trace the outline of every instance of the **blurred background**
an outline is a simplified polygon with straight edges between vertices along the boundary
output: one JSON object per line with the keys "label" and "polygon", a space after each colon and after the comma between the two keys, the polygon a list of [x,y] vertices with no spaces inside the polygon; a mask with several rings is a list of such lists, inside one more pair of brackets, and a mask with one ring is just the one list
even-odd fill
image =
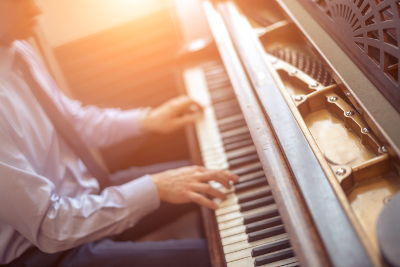
{"label": "blurred background", "polygon": [[[154,107],[183,92],[178,89],[181,61],[177,60],[190,43],[200,40],[211,40],[211,34],[206,23],[202,8],[199,0],[36,0],[43,11],[36,30],[36,37],[31,42],[41,55],[62,91],[71,98],[79,100],[85,105],[96,105],[102,108],[116,108],[127,109],[150,106]],[[169,135],[153,135],[145,140],[145,144],[139,147],[143,140],[129,140],[101,151],[106,162],[111,171],[127,168],[132,165],[144,165],[159,162],[189,158],[184,129]]]}

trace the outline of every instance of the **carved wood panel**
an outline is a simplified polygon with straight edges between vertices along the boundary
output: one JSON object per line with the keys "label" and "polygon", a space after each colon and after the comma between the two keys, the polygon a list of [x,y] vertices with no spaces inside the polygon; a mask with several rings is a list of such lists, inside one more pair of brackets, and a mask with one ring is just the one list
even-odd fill
{"label": "carved wood panel", "polygon": [[334,38],[365,73],[396,109],[400,112],[399,60],[400,56],[399,42],[400,26],[400,0],[301,0],[316,17],[328,31],[332,33]]}

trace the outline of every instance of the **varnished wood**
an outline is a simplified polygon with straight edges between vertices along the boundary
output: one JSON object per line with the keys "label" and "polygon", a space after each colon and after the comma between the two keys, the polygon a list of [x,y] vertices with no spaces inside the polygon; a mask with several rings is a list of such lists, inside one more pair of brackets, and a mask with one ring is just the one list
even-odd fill
{"label": "varnished wood", "polygon": [[219,28],[222,18],[218,16],[210,2],[205,2],[206,13],[210,22],[213,33],[223,60],[245,117],[256,147],[276,202],[279,207],[282,218],[296,254],[301,266],[330,266],[330,263],[325,253],[318,234],[313,226],[313,223],[300,195],[276,140],[273,131],[269,125],[253,93],[243,69],[231,43],[230,44],[228,33]]}
{"label": "varnished wood", "polygon": [[[335,266],[374,266],[371,261],[354,228],[339,202],[314,154],[298,125],[264,62],[251,33],[251,27],[245,22],[232,3],[228,2],[224,5],[220,4],[220,9],[223,14],[237,49],[241,57],[265,112],[287,160],[309,209],[312,218],[318,231],[331,262]],[[263,75],[263,80],[259,81],[260,71]]]}

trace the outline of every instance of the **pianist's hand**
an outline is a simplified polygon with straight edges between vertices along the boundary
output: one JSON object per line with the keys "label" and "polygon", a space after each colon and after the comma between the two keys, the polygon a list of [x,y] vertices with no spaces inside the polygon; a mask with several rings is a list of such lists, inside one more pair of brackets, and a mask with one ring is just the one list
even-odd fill
{"label": "pianist's hand", "polygon": [[225,194],[209,185],[208,182],[212,180],[217,181],[227,188],[230,188],[230,181],[237,182],[238,177],[230,172],[226,171],[219,171],[209,170],[203,167],[197,166],[190,166],[166,171],[150,175],[157,188],[159,196],[162,201],[179,204],[194,202],[212,209],[216,209],[218,206],[212,201],[199,193],[205,193],[213,197],[224,199],[226,198]]}
{"label": "pianist's hand", "polygon": [[145,132],[170,133],[186,125],[194,122],[197,118],[201,117],[203,109],[200,105],[188,97],[186,96],[179,96],[168,101],[164,103],[158,107],[154,109],[145,117],[141,123],[143,128]]}

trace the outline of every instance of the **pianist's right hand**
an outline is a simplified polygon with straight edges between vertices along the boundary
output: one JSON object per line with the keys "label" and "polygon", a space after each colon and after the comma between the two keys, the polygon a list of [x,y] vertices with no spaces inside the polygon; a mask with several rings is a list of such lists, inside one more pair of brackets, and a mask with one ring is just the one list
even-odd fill
{"label": "pianist's right hand", "polygon": [[239,177],[228,171],[220,171],[210,170],[200,166],[190,166],[166,171],[150,175],[157,188],[159,196],[162,201],[178,204],[194,202],[212,209],[216,209],[219,207],[215,203],[201,194],[201,193],[205,193],[213,197],[224,199],[226,198],[225,194],[209,185],[208,182],[213,180],[218,182],[227,188],[230,188],[230,181],[237,182]]}

